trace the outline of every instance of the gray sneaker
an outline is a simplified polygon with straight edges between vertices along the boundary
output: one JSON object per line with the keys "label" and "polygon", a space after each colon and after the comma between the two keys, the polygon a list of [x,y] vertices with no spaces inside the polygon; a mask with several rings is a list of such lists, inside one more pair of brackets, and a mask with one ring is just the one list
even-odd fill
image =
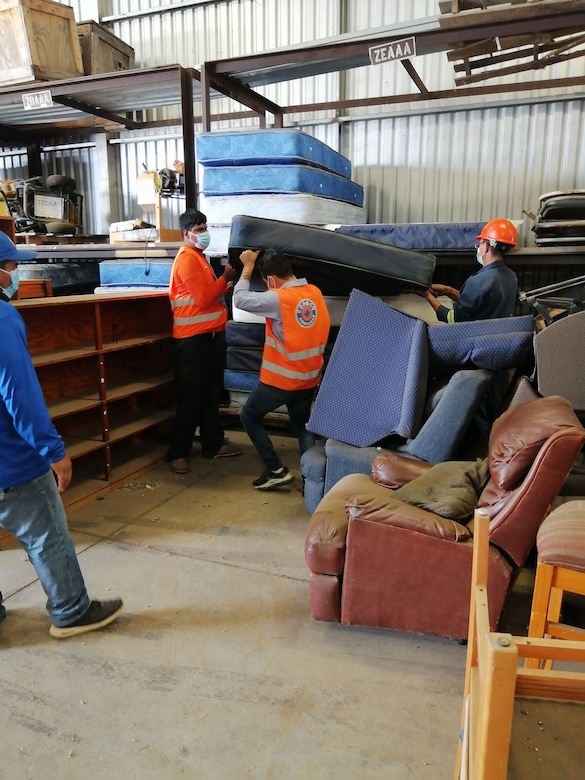
{"label": "gray sneaker", "polygon": [[83,616],[76,621],[66,626],[58,626],[52,625],[49,632],[52,637],[61,639],[70,637],[101,629],[113,621],[120,613],[123,607],[123,601],[120,599],[105,601],[92,600],[90,606]]}

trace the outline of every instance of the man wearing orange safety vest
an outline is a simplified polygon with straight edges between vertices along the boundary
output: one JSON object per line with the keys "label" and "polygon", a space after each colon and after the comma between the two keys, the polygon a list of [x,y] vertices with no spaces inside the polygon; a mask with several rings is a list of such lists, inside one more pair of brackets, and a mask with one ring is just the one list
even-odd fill
{"label": "man wearing orange safety vest", "polygon": [[231,287],[237,271],[228,263],[218,279],[202,252],[210,243],[206,215],[194,209],[189,209],[180,216],[179,222],[184,244],[176,255],[171,272],[169,295],[173,316],[172,362],[175,376],[176,398],[176,411],[170,446],[167,455],[172,472],[183,474],[190,472],[189,457],[196,429],[198,425],[203,458],[214,458],[238,455],[241,451],[226,441],[219,417],[219,407],[223,390],[223,374],[225,359],[225,329],[227,321],[227,308],[223,296]]}
{"label": "man wearing orange safety vest", "polygon": [[[289,483],[295,477],[282,463],[262,423],[263,416],[283,405],[287,407],[292,431],[298,438],[301,455],[314,444],[314,436],[306,428],[316,387],[319,383],[323,367],[323,356],[329,333],[330,321],[329,314],[321,292],[303,278],[294,276],[289,260],[281,253],[270,249],[255,251],[247,249],[240,256],[243,266],[241,277],[234,289],[234,306],[246,311],[266,316],[266,334],[259,383],[250,395],[241,412],[241,422],[267,468],[252,484],[256,489],[265,490]],[[250,292],[250,280],[255,266],[269,290],[261,292]]]}

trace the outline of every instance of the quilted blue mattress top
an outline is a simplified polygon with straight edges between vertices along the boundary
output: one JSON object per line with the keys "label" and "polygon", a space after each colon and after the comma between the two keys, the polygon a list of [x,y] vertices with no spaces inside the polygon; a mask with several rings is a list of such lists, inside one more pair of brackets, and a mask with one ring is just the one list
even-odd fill
{"label": "quilted blue mattress top", "polygon": [[101,286],[114,285],[138,285],[152,287],[169,287],[170,275],[173,260],[166,258],[142,259],[124,259],[104,260],[99,263],[99,277]]}
{"label": "quilted blue mattress top", "polygon": [[444,250],[472,252],[475,242],[475,238],[481,231],[485,223],[468,222],[470,223],[417,223],[383,224],[345,225],[340,226],[337,231],[344,234],[376,241],[398,247],[420,251],[428,251],[432,252]]}
{"label": "quilted blue mattress top", "polygon": [[204,166],[246,165],[253,164],[309,164],[336,173],[347,178],[351,178],[351,162],[345,157],[317,139],[298,130],[269,129],[255,132],[217,132],[200,134],[195,138],[197,161]]}
{"label": "quilted blue mattress top", "polygon": [[333,173],[305,165],[247,165],[245,166],[227,166],[209,167],[204,169],[202,190],[205,195],[268,193],[276,192],[285,193],[307,193],[326,197],[362,206],[364,197],[363,188],[355,182]]}

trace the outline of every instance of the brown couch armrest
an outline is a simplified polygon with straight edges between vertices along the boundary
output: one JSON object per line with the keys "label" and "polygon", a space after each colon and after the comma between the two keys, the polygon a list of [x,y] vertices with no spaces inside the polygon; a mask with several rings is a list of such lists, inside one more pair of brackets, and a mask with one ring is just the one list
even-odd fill
{"label": "brown couch armrest", "polygon": [[471,538],[471,532],[467,527],[455,521],[447,519],[415,506],[403,502],[393,497],[393,493],[384,486],[376,484],[370,481],[369,485],[364,485],[362,489],[355,491],[346,504],[347,515],[349,519],[357,518],[394,526],[453,542],[461,542]]}
{"label": "brown couch armrest", "polygon": [[355,493],[365,490],[367,485],[373,485],[371,478],[363,474],[354,474],[343,477],[324,497],[317,506],[311,518],[308,528],[305,541],[305,558],[308,568],[315,574],[339,575],[343,572],[345,561],[345,547],[348,522],[346,512],[346,503]]}
{"label": "brown couch armrest", "polygon": [[427,471],[431,468],[433,464],[425,461],[419,460],[393,452],[388,451],[379,454],[375,457],[372,467],[372,478],[375,483],[382,485],[388,488],[396,489],[411,481]]}

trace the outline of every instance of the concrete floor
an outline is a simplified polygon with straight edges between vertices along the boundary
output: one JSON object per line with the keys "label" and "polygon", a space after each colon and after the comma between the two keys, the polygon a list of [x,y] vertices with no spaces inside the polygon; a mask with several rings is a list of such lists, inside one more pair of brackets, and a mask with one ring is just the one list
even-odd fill
{"label": "concrete floor", "polygon": [[[301,493],[296,442],[281,432],[274,437],[297,481],[276,492],[260,493],[249,486],[262,468],[244,433],[236,429],[229,438],[244,447],[243,457],[214,461],[194,460],[191,475],[173,476],[164,465],[70,515],[70,524],[90,593],[95,597],[123,596],[126,610],[117,622],[103,631],[59,642],[49,637],[42,590],[22,550],[10,542],[2,545],[0,582],[9,616],[0,628],[2,780],[22,780],[206,778],[342,778],[452,778],[459,730],[466,648],[450,640],[311,622],[308,600],[308,576],[302,547],[308,519]],[[517,703],[509,778],[581,778],[585,761],[585,709],[577,705],[522,700]],[[527,571],[512,595],[509,613],[518,623],[510,628],[517,634],[525,630],[531,595],[531,576]]]}

